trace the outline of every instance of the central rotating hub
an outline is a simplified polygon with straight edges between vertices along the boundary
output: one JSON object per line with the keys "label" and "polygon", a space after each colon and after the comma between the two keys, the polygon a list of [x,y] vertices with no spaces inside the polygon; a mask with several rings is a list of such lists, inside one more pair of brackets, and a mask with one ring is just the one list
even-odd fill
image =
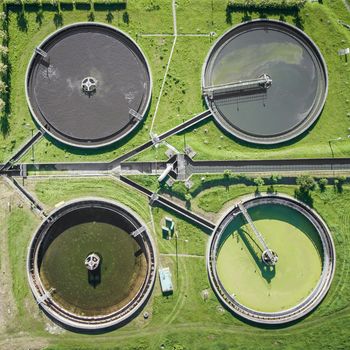
{"label": "central rotating hub", "polygon": [[273,251],[270,249],[266,249],[262,254],[262,261],[267,265],[273,266],[277,263],[278,259],[278,255]]}
{"label": "central rotating hub", "polygon": [[82,91],[87,94],[90,94],[96,91],[97,85],[97,80],[93,77],[86,77],[82,80],[81,87]]}
{"label": "central rotating hub", "polygon": [[88,255],[85,260],[85,265],[88,270],[92,271],[96,270],[99,266],[100,262],[100,258],[96,253],[92,253]]}

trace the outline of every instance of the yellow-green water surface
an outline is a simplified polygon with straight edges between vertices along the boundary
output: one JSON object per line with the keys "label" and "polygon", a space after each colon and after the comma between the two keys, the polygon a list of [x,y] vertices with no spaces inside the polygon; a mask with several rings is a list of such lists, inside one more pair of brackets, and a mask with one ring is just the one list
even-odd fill
{"label": "yellow-green water surface", "polygon": [[266,266],[261,260],[262,248],[254,233],[241,214],[230,223],[223,234],[220,244],[217,261],[218,276],[227,292],[232,295],[242,304],[257,311],[274,312],[288,309],[298,304],[314,289],[321,275],[323,250],[320,238],[316,229],[307,218],[297,211],[284,205],[275,204],[263,205],[255,206],[248,210],[258,230],[262,234],[270,249],[276,252],[279,258],[274,268]]}

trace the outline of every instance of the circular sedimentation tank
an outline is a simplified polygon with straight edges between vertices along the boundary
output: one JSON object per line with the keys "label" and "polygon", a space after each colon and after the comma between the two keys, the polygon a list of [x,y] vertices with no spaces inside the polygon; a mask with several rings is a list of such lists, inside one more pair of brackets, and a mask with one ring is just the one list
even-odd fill
{"label": "circular sedimentation tank", "polygon": [[313,41],[303,32],[297,28],[283,22],[263,19],[243,23],[229,30],[216,41],[209,53],[203,67],[202,78],[202,90],[207,104],[219,125],[233,135],[247,142],[261,144],[275,144],[287,141],[299,135],[305,131],[316,121],[322,110],[326,99],[328,88],[328,80],[326,64],[319,50]]}
{"label": "circular sedimentation tank", "polygon": [[[216,228],[210,241],[207,258],[208,273],[213,288],[220,299],[226,307],[241,317],[253,322],[269,324],[281,324],[294,321],[308,314],[319,304],[328,291],[333,277],[335,266],[335,251],[331,235],[326,225],[317,213],[304,204],[286,196],[267,195],[259,197],[247,199],[226,213]],[[268,247],[278,258],[275,264],[267,264],[263,258],[266,252],[258,233]],[[253,223],[249,225],[247,217],[243,216],[242,208],[246,210]],[[253,226],[257,229],[258,235],[254,231]]]}
{"label": "circular sedimentation tank", "polygon": [[146,59],[138,45],[127,35],[113,27],[104,24],[90,23],[79,23],[63,27],[46,38],[36,49],[28,66],[25,83],[27,99],[31,112],[36,121],[42,129],[53,137],[66,144],[86,148],[102,147],[122,139],[132,131],[142,120],[148,108],[150,102],[152,85],[150,69]]}
{"label": "circular sedimentation tank", "polygon": [[43,222],[35,234],[29,249],[28,260],[28,275],[31,288],[37,302],[49,316],[67,328],[90,331],[111,328],[127,323],[146,302],[153,287],[155,276],[155,248],[151,237],[144,223],[129,209],[117,203],[96,199],[83,199],[68,203],[55,211]]}

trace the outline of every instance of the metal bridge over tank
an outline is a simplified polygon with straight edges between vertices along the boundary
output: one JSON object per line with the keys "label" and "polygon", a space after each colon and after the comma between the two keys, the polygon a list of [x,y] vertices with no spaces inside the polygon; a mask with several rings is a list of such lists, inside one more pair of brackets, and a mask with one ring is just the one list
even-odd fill
{"label": "metal bridge over tank", "polygon": [[258,231],[247,210],[241,202],[240,203],[239,201],[238,206],[240,210],[247,222],[249,224],[257,238],[263,248],[262,259],[265,264],[270,265],[274,265],[278,262],[278,257],[276,253],[271,250],[267,245],[263,237],[259,231]]}
{"label": "metal bridge over tank", "polygon": [[37,298],[37,304],[41,304],[43,303],[50,298],[51,298],[51,296],[55,291],[55,289],[51,287],[49,291],[45,291],[41,296]]}
{"label": "metal bridge over tank", "polygon": [[215,97],[226,96],[232,94],[237,95],[257,92],[266,91],[272,84],[272,80],[270,76],[266,74],[264,74],[256,79],[252,79],[235,82],[229,83],[210,86],[203,88],[203,94],[207,96],[212,101]]}
{"label": "metal bridge over tank", "polygon": [[142,226],[140,227],[131,233],[131,236],[135,238],[139,235],[140,235],[144,232],[146,231],[146,227],[144,226]]}

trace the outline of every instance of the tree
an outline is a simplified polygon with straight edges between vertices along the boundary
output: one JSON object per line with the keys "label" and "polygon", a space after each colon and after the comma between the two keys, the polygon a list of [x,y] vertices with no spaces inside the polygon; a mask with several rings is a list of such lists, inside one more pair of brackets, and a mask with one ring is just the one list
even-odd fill
{"label": "tree", "polygon": [[277,174],[272,174],[270,178],[270,179],[273,184],[277,184],[279,180],[280,181],[282,178],[282,176]]}
{"label": "tree", "polygon": [[6,46],[0,45],[0,53],[2,56],[6,56],[8,53],[8,48]]}
{"label": "tree", "polygon": [[346,176],[342,175],[343,176],[338,176],[337,178],[339,182],[343,183],[346,182],[346,178],[347,180]]}
{"label": "tree", "polygon": [[5,82],[0,80],[0,93],[5,93],[7,90],[7,86]]}
{"label": "tree", "polygon": [[6,105],[4,100],[0,98],[0,112],[4,112],[3,111],[5,107],[5,105]]}
{"label": "tree", "polygon": [[186,192],[185,197],[186,202],[190,202],[192,198],[192,195],[189,193],[187,193]]}
{"label": "tree", "polygon": [[224,178],[228,179],[231,175],[233,173],[231,171],[227,169],[227,170],[224,171]]}
{"label": "tree", "polygon": [[264,179],[262,177],[258,177],[253,180],[254,184],[258,187],[256,188],[259,188],[259,186],[263,186],[265,183]]}
{"label": "tree", "polygon": [[346,176],[339,176],[334,180],[334,184],[336,188],[339,192],[342,192],[343,188],[343,185],[346,181],[347,180]]}
{"label": "tree", "polygon": [[319,181],[319,186],[322,192],[323,191],[324,191],[326,186],[328,185],[328,179],[326,178],[321,178]]}
{"label": "tree", "polygon": [[296,184],[300,187],[300,191],[304,192],[308,192],[315,189],[316,183],[313,177],[308,175],[300,175],[302,176],[298,176],[296,180]]}
{"label": "tree", "polygon": [[1,62],[0,63],[0,74],[2,74],[6,73],[7,69],[7,65]]}

